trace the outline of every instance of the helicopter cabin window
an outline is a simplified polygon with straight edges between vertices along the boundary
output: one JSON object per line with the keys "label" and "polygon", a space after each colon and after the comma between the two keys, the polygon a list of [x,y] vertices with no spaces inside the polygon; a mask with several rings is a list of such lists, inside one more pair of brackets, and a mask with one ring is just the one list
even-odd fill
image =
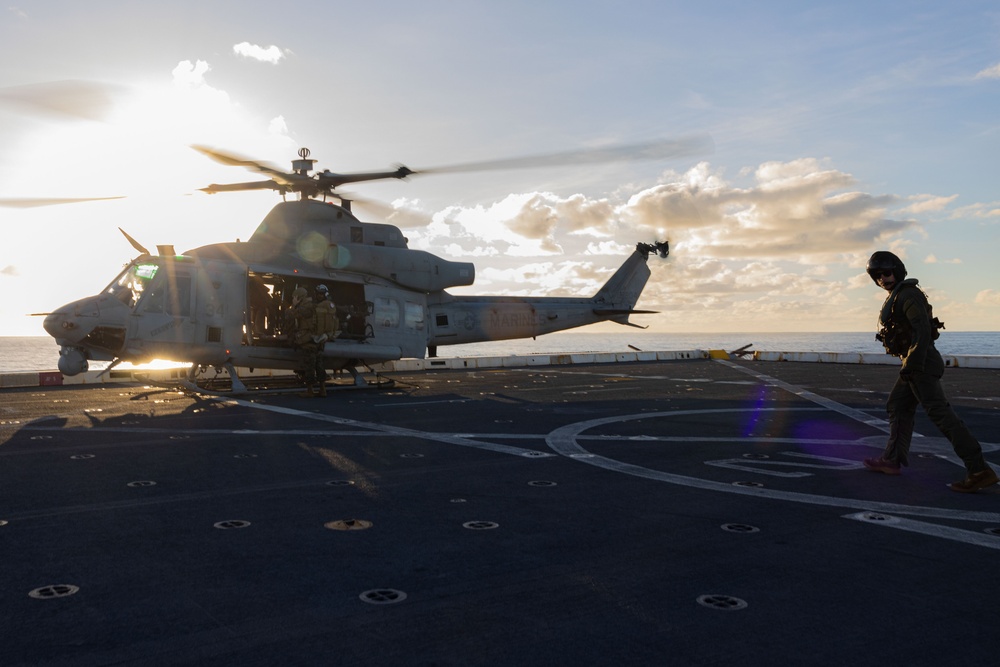
{"label": "helicopter cabin window", "polygon": [[119,277],[108,286],[106,293],[111,294],[127,306],[134,307],[144,292],[148,283],[153,279],[159,267],[155,264],[144,264],[133,264],[126,268]]}
{"label": "helicopter cabin window", "polygon": [[363,228],[361,227],[352,226],[350,232],[351,230],[351,242],[360,244],[364,242]]}
{"label": "helicopter cabin window", "polygon": [[405,327],[409,329],[424,330],[424,309],[420,304],[407,301],[405,304]]}
{"label": "helicopter cabin window", "polygon": [[381,297],[377,297],[374,301],[374,320],[381,328],[398,328],[400,319],[399,304],[397,300]]}

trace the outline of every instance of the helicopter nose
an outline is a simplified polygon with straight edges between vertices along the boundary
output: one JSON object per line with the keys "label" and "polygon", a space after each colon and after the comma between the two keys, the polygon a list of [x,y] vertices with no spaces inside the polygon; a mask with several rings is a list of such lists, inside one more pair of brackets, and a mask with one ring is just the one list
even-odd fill
{"label": "helicopter nose", "polygon": [[99,313],[96,303],[91,299],[86,299],[63,306],[46,316],[43,321],[43,327],[48,334],[59,341],[77,342],[86,336],[93,325],[84,326],[81,317],[95,319]]}
{"label": "helicopter nose", "polygon": [[75,323],[67,318],[67,313],[60,311],[56,311],[46,316],[43,321],[43,327],[48,334],[54,338],[58,338],[65,337],[66,333],[75,328]]}

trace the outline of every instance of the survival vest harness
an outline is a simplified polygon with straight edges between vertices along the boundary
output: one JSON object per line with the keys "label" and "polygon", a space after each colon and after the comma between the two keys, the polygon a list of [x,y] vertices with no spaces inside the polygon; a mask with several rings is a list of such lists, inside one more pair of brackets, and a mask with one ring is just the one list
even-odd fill
{"label": "survival vest harness", "polygon": [[[883,344],[887,354],[899,357],[904,356],[908,351],[912,342],[912,328],[906,317],[896,317],[895,308],[899,293],[903,287],[917,287],[918,279],[906,279],[896,285],[884,302],[879,318],[879,328],[875,336],[876,340]],[[932,307],[923,291],[917,288],[927,312],[931,326],[931,340],[937,340],[940,335],[939,330],[945,328],[945,324],[933,315]]]}
{"label": "survival vest harness", "polygon": [[316,324],[315,333],[317,337],[325,337],[324,340],[334,339],[340,327],[335,304],[327,299],[319,301],[316,305]]}

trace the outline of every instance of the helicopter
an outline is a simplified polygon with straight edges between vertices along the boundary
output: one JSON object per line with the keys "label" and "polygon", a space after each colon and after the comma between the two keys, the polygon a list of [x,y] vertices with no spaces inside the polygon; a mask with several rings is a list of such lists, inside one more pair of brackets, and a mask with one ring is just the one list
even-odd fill
{"label": "helicopter", "polygon": [[155,359],[189,363],[188,384],[207,369],[229,373],[233,393],[246,393],[237,368],[299,371],[304,365],[303,354],[292,345],[287,317],[297,287],[312,292],[325,285],[342,327],[321,349],[324,369],[350,371],[356,387],[366,385],[357,368],[397,359],[435,357],[440,346],[531,337],[605,321],[643,328],[629,321],[629,315],[656,312],[634,309],[649,276],[648,255],[669,256],[668,242],[640,243],[593,297],[458,296],[446,290],[474,284],[474,264],[444,259],[426,251],[410,248],[401,228],[387,223],[363,222],[353,215],[350,198],[336,190],[345,184],[386,179],[403,179],[414,175],[596,161],[673,157],[701,151],[704,141],[697,139],[571,152],[531,158],[472,163],[419,171],[400,166],[393,170],[339,174],[327,170],[316,172],[308,149],[301,148],[290,172],[204,145],[191,147],[221,164],[246,168],[267,176],[267,180],[211,185],[201,189],[207,194],[264,189],[275,190],[283,199],[265,216],[248,240],[210,244],[177,254],[172,246],[158,246],[154,254],[120,229],[138,254],[103,290],[45,314],[43,328],[60,346],[58,370],[67,377],[86,372],[91,361],[145,363]]}

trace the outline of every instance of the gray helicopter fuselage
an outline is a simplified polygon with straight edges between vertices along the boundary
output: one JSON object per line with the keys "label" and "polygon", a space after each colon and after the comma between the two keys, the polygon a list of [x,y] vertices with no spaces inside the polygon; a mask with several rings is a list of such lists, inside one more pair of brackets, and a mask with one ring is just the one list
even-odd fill
{"label": "gray helicopter fuselage", "polygon": [[65,305],[47,317],[43,326],[61,344],[60,370],[69,376],[86,370],[88,360],[148,361],[154,359],[188,362],[205,367],[235,366],[294,370],[303,366],[302,354],[291,345],[291,292],[303,286],[311,295],[319,284],[327,287],[341,323],[340,333],[324,345],[325,366],[332,369],[406,357],[421,358],[441,345],[529,337],[604,320],[626,321],[649,275],[645,252],[636,251],[594,298],[528,298],[453,296],[445,290],[474,283],[473,264],[449,261],[424,251],[410,249],[402,232],[394,225],[362,222],[343,206],[308,200],[280,203],[268,214],[248,241],[207,245],[178,254],[143,255],[133,261],[100,294]]}

